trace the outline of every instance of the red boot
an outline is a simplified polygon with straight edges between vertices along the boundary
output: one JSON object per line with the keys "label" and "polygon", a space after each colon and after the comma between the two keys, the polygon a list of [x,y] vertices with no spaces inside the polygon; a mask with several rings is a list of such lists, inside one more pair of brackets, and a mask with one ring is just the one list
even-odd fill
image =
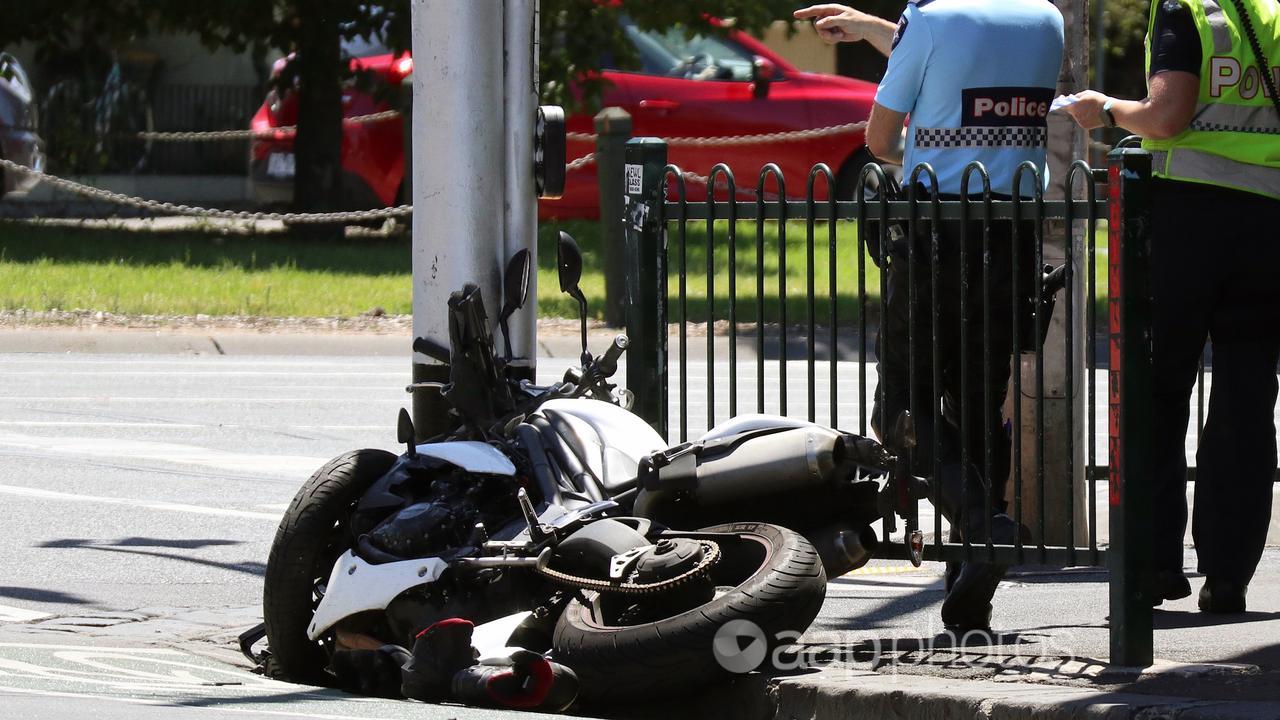
{"label": "red boot", "polygon": [[578,692],[578,679],[575,673],[567,667],[550,661],[540,654],[529,650],[516,650],[510,657],[490,660],[461,669],[452,679],[452,699],[469,705],[557,712],[565,710],[576,700]]}

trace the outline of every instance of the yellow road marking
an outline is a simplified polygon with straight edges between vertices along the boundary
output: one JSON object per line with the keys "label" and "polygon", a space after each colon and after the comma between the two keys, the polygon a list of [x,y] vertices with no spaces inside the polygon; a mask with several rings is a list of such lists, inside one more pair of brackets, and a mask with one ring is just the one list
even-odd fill
{"label": "yellow road marking", "polygon": [[920,572],[924,567],[918,568],[909,564],[904,565],[882,566],[865,566],[852,571],[846,574],[846,576],[881,575],[902,574]]}

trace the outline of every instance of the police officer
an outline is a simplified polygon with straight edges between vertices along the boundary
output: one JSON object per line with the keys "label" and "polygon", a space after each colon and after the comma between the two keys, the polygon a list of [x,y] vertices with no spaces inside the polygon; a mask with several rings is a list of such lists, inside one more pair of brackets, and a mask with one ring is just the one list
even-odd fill
{"label": "police officer", "polygon": [[1189,402],[1206,336],[1212,341],[1212,384],[1209,409],[1198,452],[1193,531],[1200,572],[1207,577],[1199,595],[1199,608],[1207,612],[1244,612],[1247,587],[1262,553],[1270,518],[1273,479],[1277,463],[1273,413],[1277,395],[1276,365],[1280,352],[1280,150],[1280,6],[1277,0],[1156,0],[1152,3],[1147,51],[1148,97],[1139,101],[1120,100],[1087,90],[1068,111],[1084,129],[1121,126],[1142,136],[1154,164],[1152,275],[1156,469],[1156,583],[1154,603],[1188,596],[1191,590],[1182,568],[1182,541],[1187,521],[1185,439],[1189,417]]}
{"label": "police officer", "polygon": [[[885,313],[877,342],[879,380],[873,425],[890,449],[901,450],[897,419],[910,407],[912,382],[916,385],[916,468],[933,475],[934,431],[941,435],[937,483],[940,508],[954,529],[973,542],[985,541],[988,524],[995,543],[1012,543],[1021,530],[1002,510],[1011,443],[1001,421],[1012,356],[1012,319],[1015,303],[1022,304],[1033,284],[1033,232],[1026,225],[1016,234],[1011,223],[991,223],[989,276],[984,279],[982,222],[971,222],[964,241],[959,221],[938,226],[938,348],[933,347],[929,229],[913,239],[917,304],[914,326],[909,320],[910,252],[904,241],[890,250]],[[1021,187],[1012,187],[1016,168],[1029,160],[1046,184],[1047,117],[1063,60],[1063,17],[1047,0],[911,0],[896,25],[842,5],[818,5],[796,12],[796,18],[814,18],[817,32],[828,42],[865,40],[889,56],[888,67],[878,89],[866,134],[867,147],[884,162],[903,163],[908,180],[916,166],[927,162],[937,174],[937,187],[918,190],[959,200],[965,168],[976,159],[986,166],[994,198],[1031,197],[1035,189],[1032,173],[1023,173]],[[950,573],[941,617],[948,626],[967,629],[989,626],[992,596],[1006,569],[1000,565],[968,562],[957,574]],[[941,360],[941,387],[933,388],[934,350]],[[966,265],[971,291],[961,304],[962,265]],[[982,194],[982,179],[975,173],[970,177],[969,194]],[[914,369],[909,358],[908,336],[916,337]],[[991,305],[984,310],[982,288],[990,287]],[[1013,266],[1013,242],[1019,242],[1019,268]],[[902,129],[909,116],[904,153],[900,150]],[[1014,273],[1020,293],[1014,296]],[[941,406],[941,422],[933,420]]]}

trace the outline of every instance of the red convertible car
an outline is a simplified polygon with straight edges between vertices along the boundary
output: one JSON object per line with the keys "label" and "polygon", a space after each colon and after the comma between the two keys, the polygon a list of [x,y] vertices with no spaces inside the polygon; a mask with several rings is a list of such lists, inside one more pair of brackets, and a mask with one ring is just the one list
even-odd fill
{"label": "red convertible car", "polygon": [[[714,36],[687,38],[679,28],[657,33],[628,25],[625,30],[643,62],[636,72],[605,68],[602,75],[612,83],[603,95],[603,106],[622,106],[633,118],[634,135],[672,139],[745,136],[833,127],[867,120],[876,86],[859,80],[800,71],[751,36],[735,31],[724,38]],[[850,196],[859,170],[870,158],[861,132],[846,130],[809,137],[724,145],[672,144],[668,158],[686,170],[705,176],[720,161],[733,168],[739,187],[755,187],[758,170],[768,162],[777,163],[785,173],[788,196],[803,197],[810,168],[825,161],[837,175],[839,194]],[[409,202],[403,195],[405,164],[400,117],[374,122],[345,124],[343,150],[344,194],[353,210]],[[251,128],[267,135],[252,142],[251,175],[255,199],[265,204],[291,200],[294,160],[291,134],[270,135],[272,128],[296,124],[296,98],[287,91],[282,98],[273,90],[252,119]],[[540,217],[589,218],[598,215],[596,167],[592,163],[570,171],[562,199],[540,202]],[[407,56],[396,57],[375,43],[363,41],[346,48],[356,64],[394,88],[412,74],[412,59]],[[391,109],[390,105],[350,85],[344,91],[344,114],[352,118]],[[569,133],[593,133],[593,117],[582,112],[568,118]],[[570,140],[566,160],[582,157],[595,150],[591,140]],[[689,199],[705,199],[705,187],[689,181]]]}

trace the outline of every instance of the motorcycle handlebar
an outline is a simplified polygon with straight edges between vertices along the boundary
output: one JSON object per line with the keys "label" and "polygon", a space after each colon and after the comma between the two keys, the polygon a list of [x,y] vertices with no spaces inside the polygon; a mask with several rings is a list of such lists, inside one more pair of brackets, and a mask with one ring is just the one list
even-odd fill
{"label": "motorcycle handlebar", "polygon": [[431,340],[421,337],[413,339],[412,347],[414,351],[427,356],[444,363],[450,362],[450,353],[448,349]]}
{"label": "motorcycle handlebar", "polygon": [[612,343],[598,362],[598,365],[605,377],[611,376],[617,370],[617,363],[629,345],[629,338],[624,334],[619,334],[614,339]]}

